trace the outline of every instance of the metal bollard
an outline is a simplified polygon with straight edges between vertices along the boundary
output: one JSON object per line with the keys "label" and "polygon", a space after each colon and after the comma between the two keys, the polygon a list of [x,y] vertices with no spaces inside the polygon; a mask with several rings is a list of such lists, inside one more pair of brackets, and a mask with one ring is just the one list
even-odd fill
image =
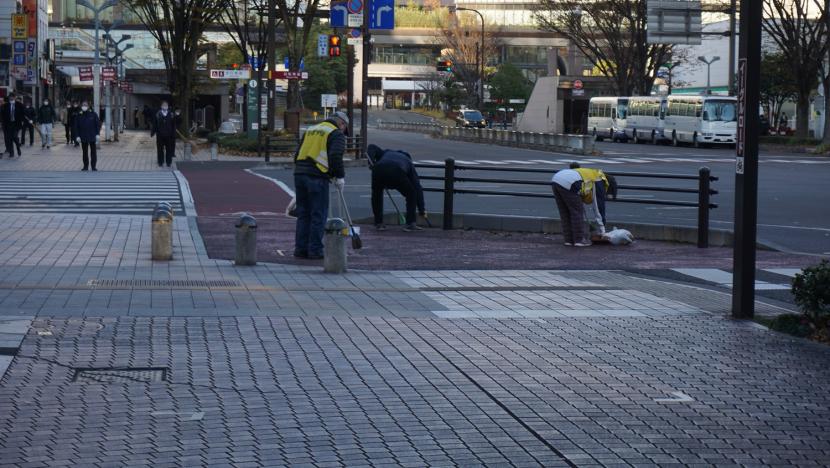
{"label": "metal bollard", "polygon": [[152,218],[151,229],[151,256],[152,260],[171,260],[173,248],[173,214],[172,209],[169,204],[163,203],[159,203],[154,210]]}
{"label": "metal bollard", "polygon": [[332,218],[327,220],[325,227],[324,244],[324,272],[329,273],[344,273],[347,269],[347,239],[349,235],[347,224],[341,218]]}
{"label": "metal bollard", "polygon": [[236,224],[236,242],[235,265],[256,265],[256,246],[257,236],[256,231],[257,227],[257,223],[254,217],[249,214],[243,213]]}
{"label": "metal bollard", "polygon": [[212,144],[211,145],[210,150],[211,160],[218,160],[218,144],[214,143]]}

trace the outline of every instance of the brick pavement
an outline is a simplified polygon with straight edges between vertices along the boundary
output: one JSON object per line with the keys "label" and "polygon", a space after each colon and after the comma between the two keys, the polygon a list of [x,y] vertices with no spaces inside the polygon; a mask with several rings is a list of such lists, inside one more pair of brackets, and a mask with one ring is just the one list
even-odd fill
{"label": "brick pavement", "polygon": [[[830,416],[826,402],[828,348],[725,319],[731,298],[723,289],[672,284],[617,271],[512,270],[352,271],[345,275],[324,275],[319,266],[265,264],[237,269],[230,261],[209,258],[193,217],[176,216],[173,261],[150,262],[149,216],[5,213],[0,229],[0,334],[10,342],[20,340],[19,327],[32,322],[13,360],[0,351],[0,366],[9,365],[0,382],[0,466],[382,466],[473,465],[508,466],[789,465],[820,466],[830,459]],[[115,168],[147,171],[146,163],[125,155]],[[783,311],[776,303],[758,303],[758,313],[773,314]]]}

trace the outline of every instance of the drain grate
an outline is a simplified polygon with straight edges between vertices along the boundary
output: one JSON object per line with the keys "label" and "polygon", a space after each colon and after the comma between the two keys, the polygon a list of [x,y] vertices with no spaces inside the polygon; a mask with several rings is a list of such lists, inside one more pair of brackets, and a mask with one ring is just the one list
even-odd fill
{"label": "drain grate", "polygon": [[80,382],[115,383],[150,383],[167,381],[168,368],[80,368],[75,370],[73,381]]}
{"label": "drain grate", "polygon": [[220,288],[239,287],[239,282],[231,280],[125,280],[103,279],[94,279],[88,281],[87,285],[91,287],[116,288]]}

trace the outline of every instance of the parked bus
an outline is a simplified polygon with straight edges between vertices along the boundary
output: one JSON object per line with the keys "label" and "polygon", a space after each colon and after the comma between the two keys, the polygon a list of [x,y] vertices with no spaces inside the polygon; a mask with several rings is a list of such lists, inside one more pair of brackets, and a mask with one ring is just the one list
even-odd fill
{"label": "parked bus", "polygon": [[601,141],[605,138],[615,141],[626,138],[625,133],[627,111],[628,109],[628,98],[624,97],[594,97],[589,100],[588,125],[589,132],[595,136],[597,141]]}
{"label": "parked bus", "polygon": [[736,140],[737,118],[737,102],[735,97],[723,96],[695,96],[673,95],[668,97],[668,102],[665,123],[664,135],[671,140],[673,145],[677,146],[681,143],[690,143],[697,147],[703,144],[735,144]]}
{"label": "parked bus", "polygon": [[626,120],[625,130],[626,138],[632,139],[636,144],[644,141],[656,144],[664,139],[664,127],[667,101],[666,97],[648,96],[628,97],[628,110]]}

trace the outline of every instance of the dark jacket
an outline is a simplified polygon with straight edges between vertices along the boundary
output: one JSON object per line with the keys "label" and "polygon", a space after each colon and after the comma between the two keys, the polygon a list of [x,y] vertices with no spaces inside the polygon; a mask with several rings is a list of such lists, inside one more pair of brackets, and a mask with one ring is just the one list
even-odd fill
{"label": "dark jacket", "polygon": [[50,105],[41,105],[37,112],[37,122],[41,124],[53,124],[57,117],[54,108]]}
{"label": "dark jacket", "polygon": [[[345,178],[345,173],[343,159],[346,147],[346,135],[338,128],[330,133],[327,138],[326,149],[328,157],[329,170],[327,174],[322,173],[316,166],[312,160],[306,159],[299,161],[296,160],[305,138],[305,134],[294,157],[295,163],[294,174],[325,178]],[[337,125],[335,121],[330,119],[325,121]]]}
{"label": "dark jacket", "polygon": [[73,124],[76,137],[80,138],[82,142],[89,143],[95,143],[97,137],[100,131],[101,126],[101,122],[97,114],[93,110],[88,110],[85,112],[80,112],[75,115]]}
{"label": "dark jacket", "polygon": [[31,107],[24,107],[24,115],[26,124],[30,124],[32,125],[36,122],[37,116],[37,112],[34,107],[29,106]]}
{"label": "dark jacket", "polygon": [[17,102],[15,102],[14,111],[14,119],[12,120],[10,115],[11,103],[7,101],[0,110],[0,121],[2,121],[3,127],[5,129],[20,128],[24,117],[24,106]]}
{"label": "dark jacket", "polygon": [[[419,212],[425,212],[425,204],[423,192],[417,172],[411,157],[408,153],[400,150],[383,150],[374,145],[369,145],[366,151],[373,162],[372,169],[373,174],[378,174],[382,175],[380,178],[384,185],[392,187],[397,185],[394,179],[407,179],[411,185],[415,188],[417,199],[417,207]],[[376,179],[373,176],[373,183]]]}
{"label": "dark jacket", "polygon": [[160,110],[155,116],[152,125],[151,136],[156,135],[161,138],[176,138],[176,131],[180,120],[180,116],[175,116],[172,111],[168,111],[166,117]]}
{"label": "dark jacket", "polygon": [[73,106],[69,108],[68,113],[68,118],[67,116],[69,126],[74,128],[74,123],[76,118],[81,111],[79,106]]}

